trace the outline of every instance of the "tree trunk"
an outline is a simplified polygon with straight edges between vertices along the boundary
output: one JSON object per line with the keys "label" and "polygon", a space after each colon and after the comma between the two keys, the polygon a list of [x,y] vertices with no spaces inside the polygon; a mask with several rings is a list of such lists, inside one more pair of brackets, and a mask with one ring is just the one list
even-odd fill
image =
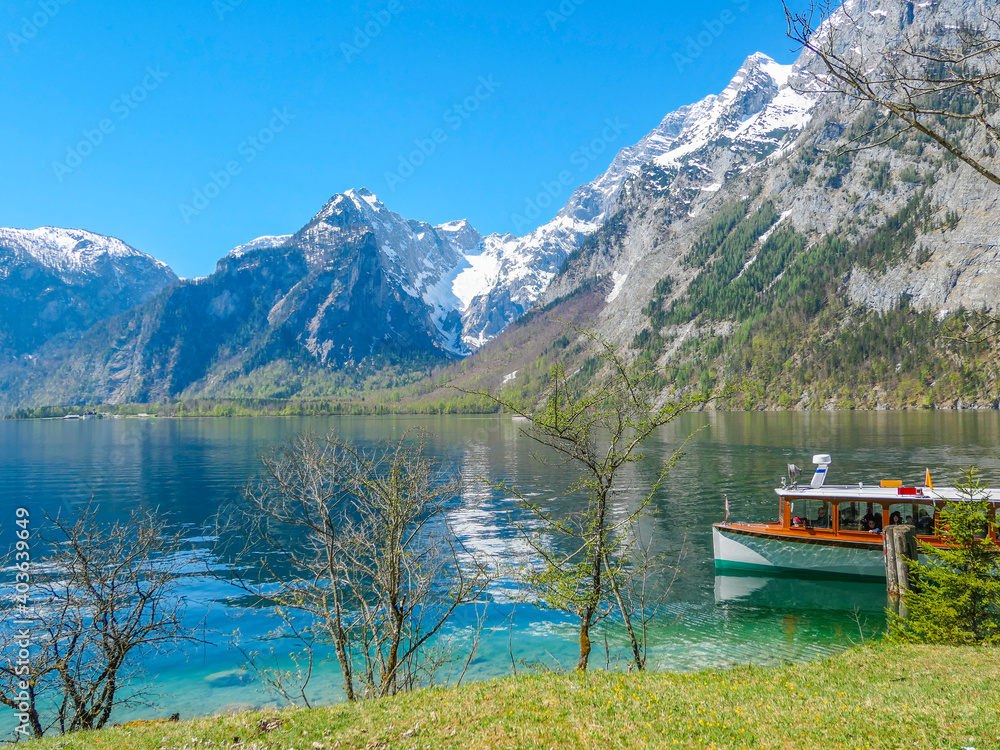
{"label": "tree trunk", "polygon": [[396,680],[396,675],[399,664],[399,651],[404,618],[404,614],[394,606],[394,619],[390,650],[387,659],[386,668],[382,680],[379,693],[381,697],[386,697],[390,695]]}
{"label": "tree trunk", "polygon": [[630,640],[637,669],[641,671],[645,670],[645,660],[642,656],[640,648],[630,614],[623,602],[617,580],[611,570],[607,554],[604,557],[605,568],[611,582],[612,587],[619,609],[622,614]]}
{"label": "tree trunk", "polygon": [[353,685],[352,665],[346,647],[347,636],[342,624],[342,615],[340,602],[335,593],[335,651],[341,667],[346,697],[349,702],[354,702],[356,698]]}
{"label": "tree trunk", "polygon": [[591,642],[589,633],[591,625],[589,613],[581,618],[580,633],[579,644],[580,642],[580,656],[576,669],[580,671],[586,671],[588,666],[589,656],[591,652]]}
{"label": "tree trunk", "polygon": [[30,708],[28,712],[30,725],[35,738],[38,739],[42,738],[44,734],[44,730],[41,724],[39,713],[36,706],[36,702],[35,685],[34,680],[30,680],[28,685],[29,701]]}
{"label": "tree trunk", "polygon": [[335,529],[330,525],[328,529],[328,537],[326,541],[326,565],[331,587],[334,606],[334,642],[336,655],[341,667],[346,697],[349,702],[356,701],[353,684],[352,664],[347,649],[347,634],[343,626],[343,615],[338,578],[338,571],[336,562],[337,554],[335,543],[336,537]]}

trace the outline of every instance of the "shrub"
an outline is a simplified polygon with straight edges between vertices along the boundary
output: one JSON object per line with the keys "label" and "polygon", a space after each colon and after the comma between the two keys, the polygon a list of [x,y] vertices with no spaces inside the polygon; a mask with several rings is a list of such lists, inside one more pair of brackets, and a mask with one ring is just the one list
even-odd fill
{"label": "shrub", "polygon": [[922,542],[918,548],[928,562],[910,562],[911,576],[916,582],[913,590],[904,594],[904,602],[909,612],[908,618],[893,616],[890,621],[890,637],[902,641],[959,645],[1000,644],[1000,551],[990,537],[996,533],[996,520],[989,515],[990,502],[977,470],[969,467],[957,485],[963,499],[959,502],[951,503],[938,512],[938,533],[949,546],[941,549]]}

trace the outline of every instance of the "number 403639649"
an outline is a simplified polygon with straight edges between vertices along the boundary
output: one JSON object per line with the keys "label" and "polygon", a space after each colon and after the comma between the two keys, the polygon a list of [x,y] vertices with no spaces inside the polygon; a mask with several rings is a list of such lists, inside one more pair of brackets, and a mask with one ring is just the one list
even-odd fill
{"label": "number 403639649", "polygon": [[18,604],[26,604],[28,599],[30,576],[30,550],[29,543],[30,531],[29,527],[30,521],[30,515],[28,510],[24,508],[18,508],[16,512],[16,518],[15,522],[17,539],[15,547],[15,567],[16,592],[15,599]]}

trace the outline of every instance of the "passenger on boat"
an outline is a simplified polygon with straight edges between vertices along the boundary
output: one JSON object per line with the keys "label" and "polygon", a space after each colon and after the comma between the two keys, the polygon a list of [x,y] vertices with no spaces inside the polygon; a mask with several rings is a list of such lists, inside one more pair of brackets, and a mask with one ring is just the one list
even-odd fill
{"label": "passenger on boat", "polygon": [[912,515],[907,515],[907,516],[905,521],[906,525],[914,525],[914,520]]}
{"label": "passenger on boat", "polygon": [[933,521],[927,511],[923,509],[919,511],[917,522],[918,531],[924,534],[931,534],[933,529]]}
{"label": "passenger on boat", "polygon": [[865,528],[868,532],[873,533],[882,533],[882,528],[878,527],[874,518],[870,518],[867,522]]}
{"label": "passenger on boat", "polygon": [[817,513],[817,517],[813,524],[816,528],[830,528],[831,524],[829,515],[825,504],[819,506]]}
{"label": "passenger on boat", "polygon": [[898,525],[902,523],[902,517],[900,511],[894,511],[890,516],[889,525]]}

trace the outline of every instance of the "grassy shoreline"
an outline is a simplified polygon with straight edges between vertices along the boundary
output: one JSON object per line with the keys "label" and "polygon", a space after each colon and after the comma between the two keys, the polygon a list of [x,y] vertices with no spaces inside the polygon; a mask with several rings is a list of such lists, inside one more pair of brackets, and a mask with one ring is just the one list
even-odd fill
{"label": "grassy shoreline", "polygon": [[389,699],[305,710],[259,711],[171,723],[121,727],[37,741],[31,747],[80,749],[131,748],[155,750],[220,747],[250,750],[416,748],[457,748],[477,750],[500,748],[967,748],[1000,748],[1000,650],[878,644],[856,648],[815,663],[774,667],[743,666],[694,674],[591,672],[584,674],[532,673],[454,688],[426,690]]}

